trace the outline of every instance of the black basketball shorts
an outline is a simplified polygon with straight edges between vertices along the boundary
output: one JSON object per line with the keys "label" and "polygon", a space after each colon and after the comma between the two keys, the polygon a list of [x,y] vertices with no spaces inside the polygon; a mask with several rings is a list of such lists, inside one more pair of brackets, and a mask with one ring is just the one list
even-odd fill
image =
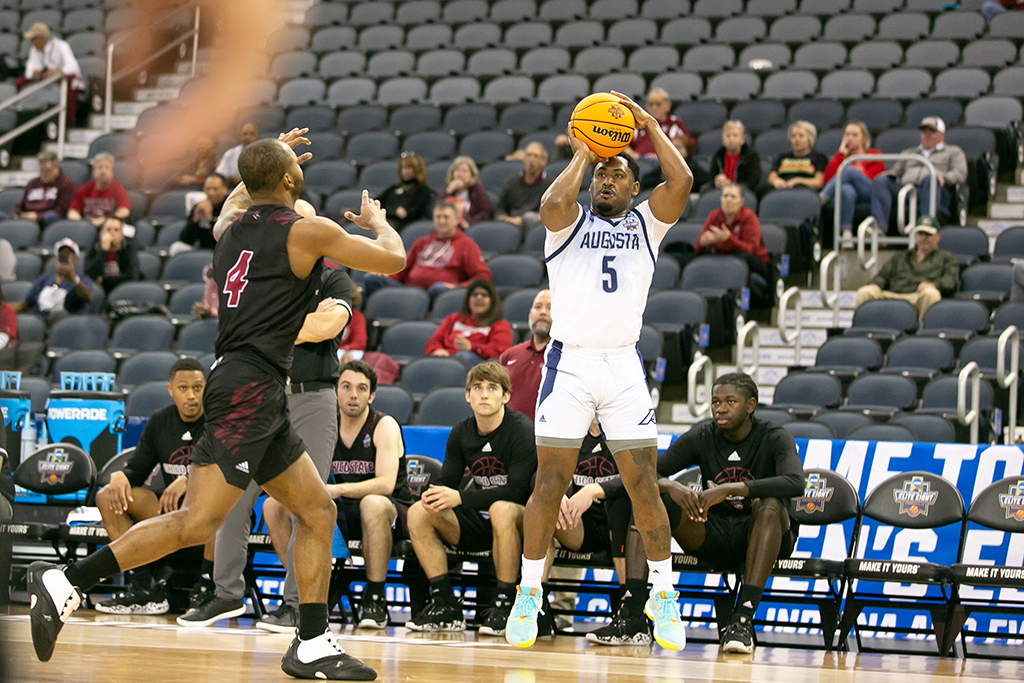
{"label": "black basketball shorts", "polygon": [[484,512],[474,509],[470,509],[460,505],[452,509],[458,522],[460,530],[460,538],[458,543],[454,545],[455,549],[467,552],[480,552],[492,549],[493,535],[493,529],[489,516],[485,516]]}
{"label": "black basketball shorts", "polygon": [[261,486],[284,472],[304,454],[306,448],[291,426],[284,384],[267,370],[242,358],[228,356],[213,369],[204,392],[205,427],[202,436],[191,452],[191,462],[198,465],[216,464],[229,484],[244,490],[252,480]]}
{"label": "black basketball shorts", "polygon": [[[336,498],[335,502],[337,507],[337,526],[346,541],[351,540],[362,539],[362,531],[360,509],[360,499],[344,498]],[[398,512],[392,527],[394,538],[408,538],[407,523],[408,504],[401,502],[390,496],[386,496]]]}
{"label": "black basketball shorts", "polygon": [[611,549],[611,543],[608,525],[608,518],[604,506],[599,504],[593,504],[581,517],[580,522],[583,526],[584,534],[582,545],[576,552],[587,553],[603,552]]}

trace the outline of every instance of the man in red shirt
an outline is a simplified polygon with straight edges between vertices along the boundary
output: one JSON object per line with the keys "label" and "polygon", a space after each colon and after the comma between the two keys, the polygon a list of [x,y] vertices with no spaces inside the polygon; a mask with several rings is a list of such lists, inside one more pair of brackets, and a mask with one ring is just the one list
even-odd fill
{"label": "man in red shirt", "polygon": [[[673,143],[678,147],[683,144],[688,152],[695,142],[681,120],[670,113],[672,104],[667,91],[661,88],[654,88],[647,94],[646,109],[659,123],[662,129]],[[632,141],[625,151],[634,158],[641,157],[656,157],[652,143],[646,129],[640,128],[635,134]]]}
{"label": "man in red shirt", "polygon": [[744,200],[740,185],[731,182],[721,189],[721,208],[713,211],[709,214],[699,235],[696,249],[697,253],[711,253],[735,255],[746,260],[751,274],[760,274],[768,283],[770,276],[769,264],[770,258],[762,238],[758,217],[753,211],[743,205]]}
{"label": "man in red shirt", "polygon": [[458,229],[456,206],[448,202],[438,202],[433,211],[434,231],[429,235],[417,239],[408,250],[406,269],[390,277],[374,274],[367,275],[364,282],[364,296],[368,300],[371,294],[382,287],[404,285],[414,285],[426,289],[432,298],[449,289],[467,286],[476,279],[492,280],[492,274],[483,259],[481,251],[475,242]]}
{"label": "man in red shirt", "polygon": [[59,161],[53,152],[42,152],[37,156],[39,176],[26,185],[21,198],[15,205],[11,217],[38,221],[42,227],[65,217],[76,190],[74,181],[61,170]]}
{"label": "man in red shirt", "polygon": [[114,177],[114,157],[108,153],[100,153],[93,159],[93,179],[78,189],[71,202],[67,217],[73,220],[89,220],[98,228],[103,225],[107,217],[112,215],[123,221],[127,219],[131,212],[131,204],[125,188]]}
{"label": "man in red shirt", "polygon": [[533,420],[538,396],[545,352],[550,339],[551,315],[551,301],[550,290],[544,289],[536,295],[529,313],[528,320],[531,336],[528,340],[504,351],[497,361],[509,371],[512,389],[508,407],[515,411],[523,413]]}

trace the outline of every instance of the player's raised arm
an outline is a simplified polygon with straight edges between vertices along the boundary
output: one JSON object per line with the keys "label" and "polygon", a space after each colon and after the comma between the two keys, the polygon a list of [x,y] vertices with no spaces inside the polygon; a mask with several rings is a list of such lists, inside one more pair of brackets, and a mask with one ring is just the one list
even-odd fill
{"label": "player's raised arm", "polygon": [[684,158],[662,129],[658,121],[635,102],[623,94],[611,91],[633,114],[638,128],[646,129],[659,161],[665,180],[653,190],[649,200],[650,209],[655,217],[664,223],[673,224],[679,219],[689,198],[693,183],[693,176]]}
{"label": "player's raised arm", "polygon": [[325,256],[345,266],[368,272],[390,274],[403,270],[406,263],[406,253],[401,238],[386,220],[386,212],[380,207],[380,202],[369,197],[368,192],[363,190],[361,213],[346,212],[345,218],[374,234],[374,239],[349,234],[339,225],[332,220],[321,217],[303,218],[294,224],[288,237],[289,255],[295,273],[308,272],[319,257]]}
{"label": "player's raised arm", "polygon": [[601,159],[581,141],[574,136],[571,125],[568,129],[568,135],[573,156],[569,164],[558,176],[543,194],[540,207],[540,219],[547,229],[553,232],[559,232],[573,225],[578,216],[577,199],[587,168]]}

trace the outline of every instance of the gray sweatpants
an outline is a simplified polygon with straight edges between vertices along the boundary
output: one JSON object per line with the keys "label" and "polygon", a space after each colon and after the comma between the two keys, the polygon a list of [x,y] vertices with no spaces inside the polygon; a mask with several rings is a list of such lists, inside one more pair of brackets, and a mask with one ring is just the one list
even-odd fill
{"label": "gray sweatpants", "polygon": [[[251,510],[263,490],[252,481],[218,530],[216,540],[213,578],[218,597],[227,600],[243,599],[245,592],[243,573],[247,561],[248,537],[251,530]],[[337,424],[338,407],[336,393],[332,387],[316,392],[288,395],[288,404],[292,426],[302,440],[323,481],[327,480],[338,435]],[[292,569],[292,562],[295,540],[294,527],[287,551],[287,572],[284,590],[284,599],[287,604],[297,607],[299,603],[297,587]]]}

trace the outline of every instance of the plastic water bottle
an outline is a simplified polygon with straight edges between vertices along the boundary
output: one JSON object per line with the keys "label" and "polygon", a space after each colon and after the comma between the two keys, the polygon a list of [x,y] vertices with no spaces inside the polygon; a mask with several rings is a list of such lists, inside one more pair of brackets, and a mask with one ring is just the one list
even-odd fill
{"label": "plastic water bottle", "polygon": [[29,415],[27,415],[21,431],[21,462],[23,462],[36,450],[36,440],[37,434],[34,419]]}
{"label": "plastic water bottle", "polygon": [[47,430],[47,426],[45,421],[41,422],[36,445],[36,449],[44,446],[49,445]]}

